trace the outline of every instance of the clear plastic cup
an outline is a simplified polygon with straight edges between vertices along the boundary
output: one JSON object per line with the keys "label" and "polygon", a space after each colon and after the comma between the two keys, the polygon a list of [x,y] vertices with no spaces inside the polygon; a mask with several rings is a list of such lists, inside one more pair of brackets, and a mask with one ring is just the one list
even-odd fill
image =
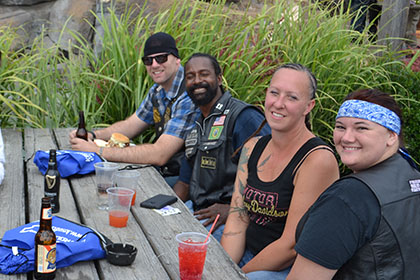
{"label": "clear plastic cup", "polygon": [[194,232],[185,232],[176,235],[176,239],[178,243],[179,266],[180,276],[181,280],[197,280],[201,279],[205,262],[206,254],[208,245],[210,241],[210,237],[205,243],[206,236],[205,234]]}
{"label": "clear plastic cup", "polygon": [[130,189],[120,187],[116,188],[117,187],[107,188],[108,200],[108,204],[109,224],[114,227],[126,227],[128,219],[130,212],[131,202],[133,198],[134,191]]}
{"label": "clear plastic cup", "polygon": [[134,191],[134,194],[131,205],[134,205],[136,197],[136,192],[135,190],[138,184],[138,183],[140,176],[140,172],[139,172],[135,170],[123,170],[115,172],[114,177],[113,176],[114,187],[121,187],[131,189]]}
{"label": "clear plastic cup", "polygon": [[113,186],[113,176],[118,169],[120,164],[109,162],[99,162],[94,164],[95,169],[97,190],[97,205],[99,209],[104,210],[108,210],[108,202],[107,189]]}

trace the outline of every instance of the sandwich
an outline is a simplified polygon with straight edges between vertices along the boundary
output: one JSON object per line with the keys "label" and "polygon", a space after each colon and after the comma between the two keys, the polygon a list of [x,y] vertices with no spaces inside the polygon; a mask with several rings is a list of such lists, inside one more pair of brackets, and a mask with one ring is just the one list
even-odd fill
{"label": "sandwich", "polygon": [[107,145],[107,141],[105,141],[101,139],[94,139],[94,143],[99,147],[106,147]]}
{"label": "sandwich", "polygon": [[107,144],[107,147],[118,147],[123,148],[129,146],[129,138],[126,136],[120,133],[113,133]]}

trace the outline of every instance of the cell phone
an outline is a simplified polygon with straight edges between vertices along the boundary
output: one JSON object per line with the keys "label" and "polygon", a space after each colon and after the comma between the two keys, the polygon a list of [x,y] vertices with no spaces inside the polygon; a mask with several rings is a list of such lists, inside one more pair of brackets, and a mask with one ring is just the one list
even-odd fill
{"label": "cell phone", "polygon": [[171,195],[159,194],[158,194],[140,203],[141,208],[142,207],[156,209],[160,209],[167,205],[169,205],[177,201],[177,197]]}

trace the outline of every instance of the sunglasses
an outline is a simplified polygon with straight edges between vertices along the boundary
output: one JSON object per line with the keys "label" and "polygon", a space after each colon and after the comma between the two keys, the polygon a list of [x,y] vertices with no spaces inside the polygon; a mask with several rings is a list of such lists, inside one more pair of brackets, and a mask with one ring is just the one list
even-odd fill
{"label": "sunglasses", "polygon": [[142,57],[142,59],[143,63],[148,66],[152,65],[153,63],[153,58],[158,64],[162,64],[166,62],[167,62],[169,54],[168,52],[167,54],[163,54],[152,57],[146,57],[148,56]]}
{"label": "sunglasses", "polygon": [[118,169],[119,171],[124,170],[133,170],[140,169],[152,166],[149,164],[141,164],[143,165],[137,164],[130,164]]}

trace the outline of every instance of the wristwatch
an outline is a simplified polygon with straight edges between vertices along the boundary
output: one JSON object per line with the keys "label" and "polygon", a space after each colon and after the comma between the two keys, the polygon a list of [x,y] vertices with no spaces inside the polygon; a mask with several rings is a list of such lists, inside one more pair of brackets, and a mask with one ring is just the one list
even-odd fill
{"label": "wristwatch", "polygon": [[88,133],[91,133],[93,137],[93,139],[96,139],[96,134],[92,131],[88,131]]}

